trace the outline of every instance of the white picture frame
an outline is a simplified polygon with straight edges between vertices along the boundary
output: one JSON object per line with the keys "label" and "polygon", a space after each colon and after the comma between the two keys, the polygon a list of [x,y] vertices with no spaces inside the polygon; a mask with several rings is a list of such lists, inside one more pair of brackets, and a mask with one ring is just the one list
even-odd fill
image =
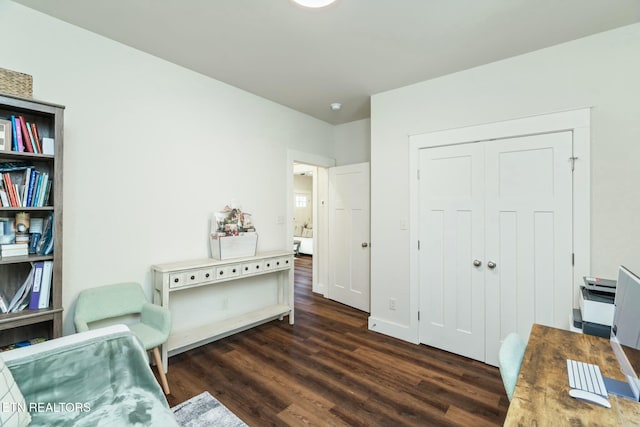
{"label": "white picture frame", "polygon": [[12,124],[10,120],[0,119],[0,151],[12,151]]}

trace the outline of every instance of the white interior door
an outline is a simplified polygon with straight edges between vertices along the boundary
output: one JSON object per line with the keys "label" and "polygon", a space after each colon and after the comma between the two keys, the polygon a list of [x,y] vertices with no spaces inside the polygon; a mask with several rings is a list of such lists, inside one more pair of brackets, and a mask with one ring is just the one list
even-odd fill
{"label": "white interior door", "polygon": [[329,281],[327,297],[331,299],[366,312],[370,312],[370,262],[369,239],[370,233],[369,166],[368,162],[351,165],[329,168]]}
{"label": "white interior door", "polygon": [[486,362],[497,366],[499,345],[509,332],[518,332],[523,338],[527,338],[532,324],[537,323],[563,328],[569,328],[572,311],[572,169],[572,133],[567,131],[499,140],[485,143],[486,179],[485,197],[487,214],[485,251],[486,257],[485,267],[491,261],[495,267],[484,269],[487,302],[492,302],[492,308],[487,310]]}
{"label": "white interior door", "polygon": [[421,320],[420,325],[421,342],[495,365],[501,340],[510,332],[515,331],[526,337],[533,322],[566,328],[569,324],[572,304],[572,170],[572,132],[553,133],[422,149],[420,155],[419,207]]}
{"label": "white interior door", "polygon": [[420,150],[420,238],[420,271],[421,297],[420,342],[479,360],[484,358],[485,324],[485,296],[482,272],[473,265],[473,259],[484,260],[484,204],[483,145],[475,143]]}

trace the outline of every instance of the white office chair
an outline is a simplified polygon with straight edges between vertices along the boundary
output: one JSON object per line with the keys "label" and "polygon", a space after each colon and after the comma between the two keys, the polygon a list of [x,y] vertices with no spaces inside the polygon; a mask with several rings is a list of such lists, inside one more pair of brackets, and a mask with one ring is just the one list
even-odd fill
{"label": "white office chair", "polygon": [[504,340],[499,351],[499,369],[509,401],[511,401],[519,373],[526,346],[526,342],[516,333],[510,333]]}

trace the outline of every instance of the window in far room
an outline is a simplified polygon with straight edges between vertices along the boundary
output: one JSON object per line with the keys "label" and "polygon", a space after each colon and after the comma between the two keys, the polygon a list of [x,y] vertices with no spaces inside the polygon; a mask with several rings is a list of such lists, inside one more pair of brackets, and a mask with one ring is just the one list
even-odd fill
{"label": "window in far room", "polygon": [[307,206],[307,195],[303,194],[296,194],[295,197],[295,207],[300,208],[306,208]]}

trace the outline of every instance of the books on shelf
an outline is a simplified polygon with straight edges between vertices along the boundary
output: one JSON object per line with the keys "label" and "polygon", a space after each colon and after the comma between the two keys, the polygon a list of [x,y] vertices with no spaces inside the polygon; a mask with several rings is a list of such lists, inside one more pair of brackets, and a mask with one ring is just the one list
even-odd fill
{"label": "books on shelf", "polygon": [[49,255],[53,252],[54,236],[54,220],[53,213],[50,213],[47,217],[44,223],[42,235],[37,245],[36,250],[37,255]]}
{"label": "books on shelf", "polygon": [[33,263],[30,271],[22,284],[9,302],[6,297],[0,290],[0,313],[19,312],[27,308],[34,310],[48,308],[50,304],[51,289],[53,276],[53,261],[40,261]]}
{"label": "books on shelf", "polygon": [[45,261],[38,261],[33,264],[34,272],[33,286],[32,288],[30,301],[29,305],[29,309],[34,310],[39,308],[43,273]]}
{"label": "books on shelf", "polygon": [[36,123],[20,115],[11,115],[10,117],[0,118],[0,150],[50,155],[54,155],[54,139],[50,137],[40,135],[40,131]]}
{"label": "books on shelf", "polygon": [[47,339],[43,337],[36,337],[38,338],[34,338],[27,340],[20,341],[12,344],[7,345],[0,347],[0,352],[11,350],[28,346],[40,343],[47,341]]}
{"label": "books on shelf", "polygon": [[26,117],[19,115],[11,115],[10,119],[12,139],[13,140],[12,147],[13,151],[39,154],[43,153],[40,134],[36,123],[27,121]]}
{"label": "books on shelf", "polygon": [[47,171],[38,171],[35,167],[27,166],[23,170],[13,169],[20,166],[14,166],[8,172],[1,162],[0,169],[2,173],[0,181],[0,201],[3,207],[42,207],[48,205],[52,181]]}
{"label": "books on shelf", "polygon": [[[0,217],[0,257],[4,258],[14,256],[27,256],[28,254],[49,255],[53,253],[54,243],[54,216],[53,212],[49,212],[45,217],[34,217],[29,219],[26,231],[22,229],[18,226],[19,221],[15,218],[26,217],[29,213],[22,212],[18,212],[15,217]],[[22,218],[20,221],[27,221]]]}
{"label": "books on shelf", "polygon": [[0,244],[0,257],[5,258],[17,256],[28,256],[29,243],[8,243],[6,244]]}
{"label": "books on shelf", "polygon": [[15,294],[8,307],[7,312],[16,312],[24,310],[28,306],[29,302],[29,297],[33,282],[34,274],[35,272],[33,267],[29,273],[27,277],[23,283]]}
{"label": "books on shelf", "polygon": [[22,138],[22,134],[19,119],[16,119],[16,116],[12,115],[10,117],[12,124],[12,135],[14,140],[13,147],[13,151],[20,152],[24,152],[24,146]]}

